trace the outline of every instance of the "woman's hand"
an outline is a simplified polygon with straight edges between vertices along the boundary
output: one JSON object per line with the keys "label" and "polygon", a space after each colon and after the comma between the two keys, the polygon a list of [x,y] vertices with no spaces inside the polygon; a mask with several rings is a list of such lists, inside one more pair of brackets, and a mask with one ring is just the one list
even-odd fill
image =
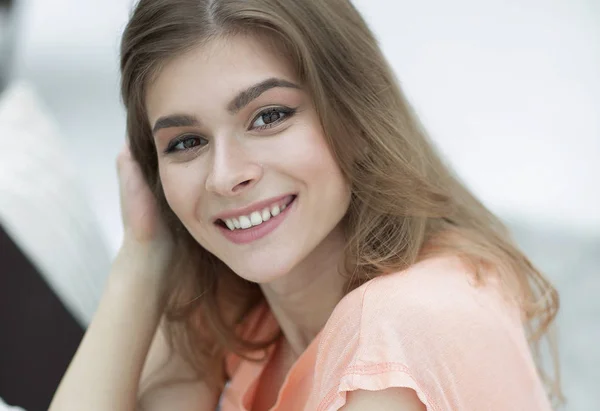
{"label": "woman's hand", "polygon": [[125,144],[117,158],[117,167],[119,179],[121,208],[121,212],[124,229],[123,243],[114,264],[126,265],[127,270],[118,270],[135,274],[141,272],[148,276],[167,277],[174,247],[172,235],[161,217],[156,199],[147,184],[142,174],[140,167],[132,156],[128,144]]}
{"label": "woman's hand", "polygon": [[140,167],[132,156],[128,144],[125,144],[117,158],[117,166],[120,189],[121,211],[124,228],[125,240],[145,245],[157,242],[167,243],[171,240],[167,228],[160,217],[157,203],[154,196],[143,177]]}

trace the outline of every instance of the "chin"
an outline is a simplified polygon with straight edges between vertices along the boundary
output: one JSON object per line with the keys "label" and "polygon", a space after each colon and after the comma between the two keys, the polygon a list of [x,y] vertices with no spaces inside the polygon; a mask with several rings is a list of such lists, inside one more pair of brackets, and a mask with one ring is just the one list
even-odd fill
{"label": "chin", "polygon": [[264,253],[256,252],[249,258],[242,261],[238,260],[229,265],[227,259],[223,260],[237,275],[249,281],[261,284],[266,284],[282,278],[289,274],[297,264],[297,259],[290,256],[281,256],[281,252],[279,258],[274,258],[272,253]]}

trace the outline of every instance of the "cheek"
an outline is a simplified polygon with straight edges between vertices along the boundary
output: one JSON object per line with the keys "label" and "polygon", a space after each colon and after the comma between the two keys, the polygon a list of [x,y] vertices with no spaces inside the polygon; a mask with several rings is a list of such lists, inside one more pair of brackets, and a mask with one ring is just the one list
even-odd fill
{"label": "cheek", "polygon": [[196,218],[196,211],[198,208],[199,202],[202,197],[200,192],[201,186],[198,179],[193,178],[194,173],[189,171],[188,167],[176,164],[174,165],[167,165],[160,168],[160,179],[167,202],[173,211],[185,226],[189,227],[190,223]]}
{"label": "cheek", "polygon": [[328,145],[321,129],[313,123],[313,125],[299,128],[294,132],[292,149],[288,151],[285,159],[279,158],[285,162],[283,167],[298,180],[304,182],[308,188],[306,200],[306,204],[312,209],[314,223],[326,229],[330,229],[346,214],[351,198],[351,188]]}
{"label": "cheek", "polygon": [[319,127],[313,127],[301,131],[302,135],[297,141],[302,141],[302,144],[298,145],[293,152],[293,163],[297,166],[297,171],[302,173],[308,179],[319,182],[321,185],[328,186],[335,191],[346,190],[348,185],[338,164],[326,141],[325,137]]}

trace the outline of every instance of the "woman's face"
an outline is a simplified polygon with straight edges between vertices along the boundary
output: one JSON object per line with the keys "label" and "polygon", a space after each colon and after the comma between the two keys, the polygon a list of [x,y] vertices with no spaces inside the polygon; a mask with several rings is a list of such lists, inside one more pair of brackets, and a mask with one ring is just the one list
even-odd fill
{"label": "woman's face", "polygon": [[161,181],[168,204],[195,239],[206,249],[218,257],[240,276],[257,283],[267,283],[286,274],[308,257],[326,239],[341,234],[340,222],[347,210],[350,199],[350,188],[327,145],[318,117],[310,97],[299,84],[287,62],[255,38],[240,36],[211,42],[173,60],[165,66],[149,89],[146,100],[150,124],[153,128]]}

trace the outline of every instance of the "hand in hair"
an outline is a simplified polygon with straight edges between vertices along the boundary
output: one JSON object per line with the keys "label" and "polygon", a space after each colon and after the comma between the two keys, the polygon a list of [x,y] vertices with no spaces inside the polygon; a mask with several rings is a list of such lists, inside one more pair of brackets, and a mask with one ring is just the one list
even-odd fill
{"label": "hand in hair", "polygon": [[145,181],[138,164],[133,158],[130,152],[128,145],[125,145],[117,158],[117,165],[120,187],[121,208],[126,240],[132,241],[144,244],[152,243],[158,240],[166,240],[166,227],[159,217],[158,212],[158,208],[154,196]]}
{"label": "hand in hair", "polygon": [[[120,189],[121,211],[124,229],[124,237],[117,261],[127,260],[126,265],[134,269],[125,271],[135,273],[143,271],[145,275],[166,276],[171,259],[171,255],[174,247],[171,233],[161,217],[155,197],[144,179],[139,166],[131,154],[128,145],[125,145],[117,159],[117,164]],[[138,270],[138,264],[144,264],[143,270]]]}

